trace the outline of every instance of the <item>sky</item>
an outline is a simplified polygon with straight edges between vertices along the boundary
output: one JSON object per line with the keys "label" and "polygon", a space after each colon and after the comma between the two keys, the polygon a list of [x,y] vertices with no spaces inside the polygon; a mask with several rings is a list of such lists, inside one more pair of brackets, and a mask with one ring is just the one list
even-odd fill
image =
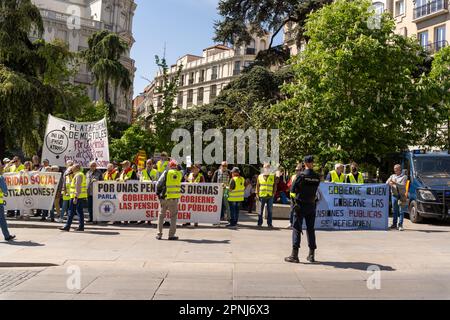
{"label": "sky", "polygon": [[136,70],[134,85],[134,95],[141,93],[149,82],[143,78],[152,80],[157,70],[155,62],[155,55],[163,56],[165,45],[166,47],[166,58],[169,65],[174,64],[178,58],[188,53],[201,55],[203,49],[214,44],[212,39],[214,35],[214,22],[220,18],[217,13],[218,0],[135,0],[138,6],[135,13],[133,29],[135,41],[131,53],[132,58],[136,61]]}

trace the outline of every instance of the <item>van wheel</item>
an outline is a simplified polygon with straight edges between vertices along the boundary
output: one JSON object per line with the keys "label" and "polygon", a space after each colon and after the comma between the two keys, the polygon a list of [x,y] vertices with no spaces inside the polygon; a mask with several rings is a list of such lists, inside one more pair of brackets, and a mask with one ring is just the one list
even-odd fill
{"label": "van wheel", "polygon": [[424,220],[423,219],[418,212],[417,207],[417,205],[415,201],[414,201],[410,203],[409,213],[410,221],[413,223],[420,223]]}

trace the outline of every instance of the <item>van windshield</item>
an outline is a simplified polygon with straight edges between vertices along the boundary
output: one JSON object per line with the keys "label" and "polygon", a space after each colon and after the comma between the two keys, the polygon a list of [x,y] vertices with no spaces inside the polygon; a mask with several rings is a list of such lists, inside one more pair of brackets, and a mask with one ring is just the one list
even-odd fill
{"label": "van windshield", "polygon": [[450,178],[450,156],[431,156],[429,157],[418,157],[414,159],[414,166],[417,174],[422,177],[433,178]]}

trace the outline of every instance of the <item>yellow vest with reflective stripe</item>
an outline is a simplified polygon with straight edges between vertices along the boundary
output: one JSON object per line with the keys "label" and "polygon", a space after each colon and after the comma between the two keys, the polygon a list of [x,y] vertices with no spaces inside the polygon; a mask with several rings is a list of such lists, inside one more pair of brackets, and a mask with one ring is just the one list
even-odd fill
{"label": "yellow vest with reflective stripe", "polygon": [[67,201],[71,199],[72,187],[71,188],[72,180],[72,175],[67,175],[65,181],[65,191],[63,195],[63,201]]}
{"label": "yellow vest with reflective stripe", "polygon": [[336,170],[334,170],[330,172],[331,178],[331,182],[334,183],[345,183],[345,174],[341,173],[341,174],[339,177]]}
{"label": "yellow vest with reflective stripe", "polygon": [[169,162],[167,161],[166,161],[163,163],[160,159],[157,163],[157,170],[159,173],[163,173],[167,167]]}
{"label": "yellow vest with reflective stripe", "polygon": [[272,197],[273,195],[275,180],[275,176],[273,175],[269,175],[266,181],[263,174],[261,174],[258,179],[260,187],[259,190],[259,196],[264,198],[267,197]]}
{"label": "yellow vest with reflective stripe", "polygon": [[1,189],[0,190],[0,205],[3,205],[4,203],[4,198],[3,200],[4,196],[4,195]]}
{"label": "yellow vest with reflective stripe", "polygon": [[[295,182],[297,178],[297,175],[293,175],[291,178],[291,189],[292,187]],[[292,192],[290,192],[290,195],[291,199],[295,199],[296,198],[296,194]]]}
{"label": "yellow vest with reflective stripe", "polygon": [[131,179],[131,178],[133,174],[134,170],[130,170],[126,175],[127,176],[123,175],[126,173],[123,171],[122,171],[119,179],[120,181],[125,182],[127,180]]}
{"label": "yellow vest with reflective stripe", "polygon": [[166,181],[166,199],[180,199],[181,197],[181,187],[182,177],[183,177],[181,172],[177,170],[170,170],[167,172]]}
{"label": "yellow vest with reflective stripe", "polygon": [[364,179],[362,174],[358,172],[358,182],[355,178],[353,174],[353,173],[348,174],[347,176],[349,179],[351,184],[364,184]]}
{"label": "yellow vest with reflective stripe", "polygon": [[157,179],[158,171],[156,169],[152,169],[149,176],[147,169],[144,169],[142,172],[141,180],[142,182],[147,181],[156,181]]}
{"label": "yellow vest with reflective stripe", "polygon": [[235,177],[231,179],[235,182],[235,189],[229,191],[229,195],[228,200],[230,202],[242,202],[244,201],[245,183],[245,179],[242,177]]}
{"label": "yellow vest with reflective stripe", "polygon": [[81,193],[79,194],[78,199],[84,199],[88,198],[87,189],[87,182],[85,174],[81,172],[79,172],[73,176],[71,183],[71,199],[74,199],[76,194],[76,188],[75,181],[77,176],[81,175],[82,177]]}
{"label": "yellow vest with reflective stripe", "polygon": [[16,165],[11,166],[10,171],[12,173],[18,173],[26,168],[25,167],[22,163],[21,166],[20,164],[17,168]]}
{"label": "yellow vest with reflective stripe", "polygon": [[201,182],[201,178],[203,177],[202,173],[199,173],[195,179],[194,178],[193,172],[192,174],[191,172],[188,178],[188,182],[191,183],[199,183]]}

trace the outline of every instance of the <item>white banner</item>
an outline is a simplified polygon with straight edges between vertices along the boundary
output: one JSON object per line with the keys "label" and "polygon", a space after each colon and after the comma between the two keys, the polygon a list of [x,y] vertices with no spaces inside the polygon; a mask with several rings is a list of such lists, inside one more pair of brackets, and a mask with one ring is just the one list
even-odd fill
{"label": "white banner", "polygon": [[387,230],[389,219],[389,190],[387,185],[376,184],[366,185],[338,184],[323,183],[319,186],[320,200],[317,206],[316,225],[316,229],[337,230]]}
{"label": "white banner", "polygon": [[[156,194],[156,183],[146,183],[135,181],[123,183],[115,182],[95,182],[93,186],[93,208],[96,221],[157,221],[160,210],[160,206],[158,198]],[[189,222],[196,223],[215,224],[220,222],[223,189],[221,184],[205,184],[207,183],[195,184],[183,183],[181,190],[182,197],[179,202],[178,222],[185,223]],[[170,217],[166,216],[166,220],[170,221]]]}
{"label": "white banner", "polygon": [[8,194],[4,194],[5,206],[5,210],[30,210],[35,209],[48,210],[52,209],[56,194],[58,185],[61,178],[61,173],[24,172],[20,173],[6,173],[3,175],[8,188]]}
{"label": "white banner", "polygon": [[46,133],[44,141],[42,159],[48,159],[51,165],[57,165],[61,167],[65,167],[68,160],[72,160],[76,163],[81,164],[83,168],[88,168],[91,161],[96,161],[99,169],[105,169],[109,161],[109,149],[107,123],[105,118],[99,122],[85,123],[77,123],[64,120],[49,115]]}

